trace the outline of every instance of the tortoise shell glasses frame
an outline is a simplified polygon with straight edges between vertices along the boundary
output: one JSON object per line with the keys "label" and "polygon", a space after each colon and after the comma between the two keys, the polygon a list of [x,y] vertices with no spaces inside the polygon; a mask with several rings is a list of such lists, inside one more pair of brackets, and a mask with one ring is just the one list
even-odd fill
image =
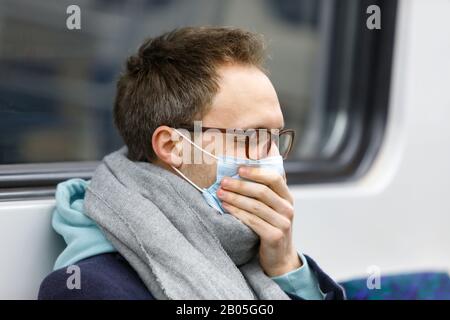
{"label": "tortoise shell glasses frame", "polygon": [[[260,139],[265,139],[263,146],[265,145],[265,154],[268,155],[271,149],[273,141],[275,142],[283,159],[287,158],[293,146],[295,137],[295,129],[269,129],[265,128],[249,129],[223,128],[209,127],[189,125],[181,125],[176,129],[183,129],[192,132],[205,132],[211,130],[219,131],[221,133],[234,135],[239,140],[245,142],[245,147],[246,157],[250,159],[250,143],[256,140],[259,147]],[[279,146],[282,139],[285,144],[287,141],[287,145],[283,145],[281,150]]]}

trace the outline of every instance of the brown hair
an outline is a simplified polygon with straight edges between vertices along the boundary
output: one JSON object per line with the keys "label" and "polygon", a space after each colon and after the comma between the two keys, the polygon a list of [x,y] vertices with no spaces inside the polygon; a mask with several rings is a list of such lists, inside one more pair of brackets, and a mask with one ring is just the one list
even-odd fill
{"label": "brown hair", "polygon": [[201,118],[210,105],[214,96],[218,90],[218,77],[216,69],[220,65],[226,63],[234,63],[254,65],[262,69],[265,57],[264,42],[261,35],[235,28],[221,27],[185,27],[146,40],[140,47],[137,53],[128,58],[125,71],[120,77],[117,84],[117,91],[114,106],[114,121],[129,151],[128,155],[131,160],[136,161],[153,160],[155,156],[151,144],[151,138],[155,129],[162,125],[175,127],[190,123],[199,117]]}

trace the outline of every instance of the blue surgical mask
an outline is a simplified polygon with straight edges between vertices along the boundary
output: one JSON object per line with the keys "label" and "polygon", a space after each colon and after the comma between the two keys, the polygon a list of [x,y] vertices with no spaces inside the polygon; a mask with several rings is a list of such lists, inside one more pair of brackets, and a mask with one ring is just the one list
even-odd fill
{"label": "blue surgical mask", "polygon": [[217,195],[217,191],[220,187],[220,183],[224,177],[230,177],[236,179],[245,180],[238,175],[238,171],[241,166],[249,166],[261,168],[268,170],[271,170],[281,175],[284,175],[283,159],[280,155],[268,157],[263,159],[255,160],[225,156],[216,156],[201,148],[184,135],[177,131],[182,136],[190,142],[194,146],[217,160],[216,180],[209,188],[201,188],[194,183],[175,167],[171,167],[177,172],[187,181],[202,193],[203,197],[208,204],[222,214],[227,213],[222,206],[221,201]]}

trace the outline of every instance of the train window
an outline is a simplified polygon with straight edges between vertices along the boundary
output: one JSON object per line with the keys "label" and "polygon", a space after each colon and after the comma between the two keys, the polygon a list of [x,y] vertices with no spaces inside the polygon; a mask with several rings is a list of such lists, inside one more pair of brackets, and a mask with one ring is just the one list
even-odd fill
{"label": "train window", "polygon": [[[297,139],[291,158],[286,164],[290,183],[310,183],[352,178],[362,171],[375,153],[380,143],[386,117],[395,19],[396,1],[322,0],[228,0],[139,0],[85,0],[80,2],[81,30],[68,30],[66,25],[68,1],[5,0],[0,2],[0,143],[0,185],[3,196],[49,194],[57,182],[72,177],[88,178],[100,157],[123,144],[112,124],[112,106],[115,90],[115,80],[127,56],[134,51],[144,38],[184,25],[230,25],[243,27],[264,34],[269,43],[270,57],[268,67],[284,111],[286,126],[297,129]],[[377,4],[381,9],[381,30],[370,30],[366,28],[367,6]],[[24,191],[28,186],[33,192]]]}

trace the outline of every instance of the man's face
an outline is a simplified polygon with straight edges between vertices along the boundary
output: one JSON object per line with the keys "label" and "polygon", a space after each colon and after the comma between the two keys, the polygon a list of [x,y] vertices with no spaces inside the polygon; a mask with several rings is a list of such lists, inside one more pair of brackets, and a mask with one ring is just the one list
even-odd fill
{"label": "man's face", "polygon": [[[224,65],[217,70],[220,77],[219,84],[219,90],[214,99],[211,108],[202,120],[203,127],[249,129],[254,128],[279,129],[284,126],[283,117],[276,92],[269,78],[260,70],[254,66],[232,65]],[[207,161],[206,163],[196,164],[183,164],[183,170],[191,179],[194,183],[203,188],[208,187],[214,183],[216,179],[216,162]],[[207,147],[214,138],[207,133],[203,135],[203,147]],[[225,149],[222,153],[218,147],[213,153],[218,154],[228,152]],[[272,148],[271,154],[276,151],[276,148]]]}

